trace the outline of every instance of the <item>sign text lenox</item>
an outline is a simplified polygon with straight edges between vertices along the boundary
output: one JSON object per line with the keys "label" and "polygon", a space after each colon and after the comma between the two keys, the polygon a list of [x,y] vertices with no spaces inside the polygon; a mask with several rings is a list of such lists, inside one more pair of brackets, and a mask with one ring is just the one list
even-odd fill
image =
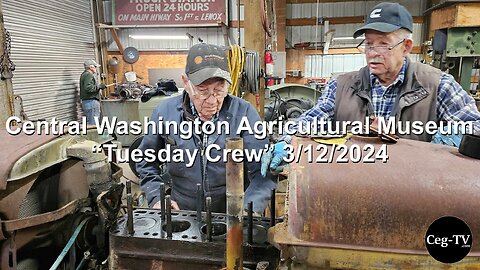
{"label": "sign text lenox", "polygon": [[150,26],[156,25],[160,26],[165,25],[193,25],[197,26],[217,24],[222,22],[226,24],[227,22],[226,9],[227,5],[226,0],[115,0],[114,9],[114,23],[117,25],[133,25],[137,26],[141,25]]}

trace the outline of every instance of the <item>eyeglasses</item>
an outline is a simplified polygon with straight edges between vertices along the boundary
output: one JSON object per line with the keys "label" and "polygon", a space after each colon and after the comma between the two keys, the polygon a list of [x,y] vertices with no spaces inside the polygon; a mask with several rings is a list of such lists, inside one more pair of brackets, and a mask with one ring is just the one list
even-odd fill
{"label": "eyeglasses", "polygon": [[393,45],[386,45],[372,46],[368,46],[364,44],[365,40],[364,40],[356,47],[359,51],[363,53],[367,53],[371,51],[374,51],[380,54],[385,54],[389,52],[399,45],[403,43],[406,39],[403,39]]}
{"label": "eyeglasses", "polygon": [[192,81],[189,81],[190,88],[191,88],[193,93],[197,98],[201,100],[205,100],[212,96],[218,100],[227,96],[228,92],[225,86],[222,86],[221,89],[217,87],[217,88],[211,90],[207,88],[199,87],[194,86],[191,82]]}

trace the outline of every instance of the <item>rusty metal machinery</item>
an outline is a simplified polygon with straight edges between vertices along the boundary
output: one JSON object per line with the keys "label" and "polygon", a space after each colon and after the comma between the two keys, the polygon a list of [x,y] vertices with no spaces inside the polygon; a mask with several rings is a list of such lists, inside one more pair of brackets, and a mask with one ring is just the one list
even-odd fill
{"label": "rusty metal machinery", "polygon": [[[128,215],[119,219],[117,224],[110,230],[110,260],[109,265],[110,269],[132,269],[132,264],[137,269],[162,269],[166,270],[177,269],[220,269],[225,266],[226,235],[227,231],[227,215],[214,213],[202,212],[203,217],[200,222],[197,218],[197,211],[171,211],[170,218],[166,209],[165,220],[161,219],[162,211],[158,209],[137,209],[132,212],[132,221],[129,220]],[[270,226],[270,219],[253,217],[249,220],[245,217],[247,224],[243,227],[244,239],[251,238],[251,242],[245,241],[243,245],[243,266],[249,269],[256,269],[257,265],[263,265],[265,269],[276,269],[279,257],[279,251],[267,242],[267,231]],[[248,224],[251,219],[252,225],[250,232]],[[131,227],[127,226],[130,221]]]}
{"label": "rusty metal machinery", "polygon": [[[6,269],[55,269],[71,269],[81,265],[91,268],[97,265],[101,268],[101,264],[108,254],[107,249],[106,233],[117,216],[120,204],[123,185],[118,183],[123,171],[114,163],[107,162],[106,156],[102,153],[92,153],[92,146],[99,146],[112,140],[111,136],[101,135],[88,131],[86,135],[78,136],[44,136],[10,135],[4,130],[0,130],[0,145],[2,157],[0,187],[0,269]],[[68,256],[60,255],[63,247]],[[66,243],[73,241],[68,249]]]}
{"label": "rusty metal machinery", "polygon": [[[425,233],[432,222],[443,216],[455,216],[463,220],[469,225],[473,236],[480,235],[480,190],[478,169],[480,160],[461,155],[457,148],[410,140],[400,139],[397,143],[387,145],[389,159],[385,164],[381,161],[373,163],[322,163],[308,162],[307,156],[303,154],[298,163],[292,163],[289,172],[289,184],[286,220],[269,230],[269,240],[282,251],[282,258],[299,267],[290,269],[443,269],[447,266],[433,259],[428,253],[425,246]],[[453,265],[451,269],[480,269],[480,246],[474,244],[469,254],[460,263]],[[362,147],[368,144],[373,145],[377,151],[384,143],[377,138],[359,137],[355,136],[345,144],[350,147],[355,144]],[[308,138],[294,138],[292,144],[297,148],[301,145],[313,145],[314,149],[319,144]],[[319,151],[313,151],[314,155],[319,155]],[[328,146],[328,156],[332,148]]]}
{"label": "rusty metal machinery", "polygon": [[[279,251],[267,242],[267,229],[277,223],[273,214],[269,219],[253,217],[253,202],[248,202],[248,216],[243,216],[244,197],[243,176],[244,178],[243,162],[235,161],[232,157],[232,151],[243,149],[243,138],[227,138],[226,143],[226,148],[232,150],[228,156],[226,171],[226,214],[211,213],[212,197],[204,197],[200,182],[197,184],[196,197],[197,207],[196,211],[172,211],[170,195],[166,195],[164,182],[160,184],[160,209],[141,209],[133,210],[130,180],[126,184],[127,215],[119,220],[110,232],[110,248],[109,265],[110,269],[130,269],[133,264],[139,269],[161,269],[165,270],[180,269],[219,269],[223,267],[228,270],[245,269],[276,269],[279,256]],[[272,213],[275,213],[275,192],[272,190]]]}

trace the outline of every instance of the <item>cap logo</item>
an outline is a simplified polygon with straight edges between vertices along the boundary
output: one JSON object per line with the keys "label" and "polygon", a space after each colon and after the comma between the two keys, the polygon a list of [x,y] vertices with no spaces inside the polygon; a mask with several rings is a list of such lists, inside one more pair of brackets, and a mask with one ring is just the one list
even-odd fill
{"label": "cap logo", "polygon": [[224,57],[223,57],[216,55],[211,54],[209,55],[205,55],[205,58],[207,61],[222,62],[225,60]]}
{"label": "cap logo", "polygon": [[197,64],[198,64],[202,63],[203,59],[201,56],[196,56],[194,59],[194,63]]}
{"label": "cap logo", "polygon": [[380,11],[381,13],[382,9],[375,9],[371,12],[370,17],[370,18],[374,19],[375,18],[380,18],[381,16]]}

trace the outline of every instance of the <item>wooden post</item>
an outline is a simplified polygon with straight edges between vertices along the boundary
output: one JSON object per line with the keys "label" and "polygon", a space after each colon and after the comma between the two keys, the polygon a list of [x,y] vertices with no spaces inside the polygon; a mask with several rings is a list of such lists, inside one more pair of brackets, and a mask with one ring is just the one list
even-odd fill
{"label": "wooden post", "polygon": [[[93,3],[95,15],[95,34],[97,38],[97,42],[95,45],[97,51],[100,55],[101,69],[105,75],[105,79],[104,83],[107,85],[111,85],[113,83],[113,79],[108,75],[108,57],[107,42],[106,29],[99,27],[100,24],[104,24],[105,22],[103,1],[99,0],[95,0]],[[114,91],[114,86],[110,86],[105,90],[105,96],[107,96]]]}
{"label": "wooden post", "polygon": [[[244,10],[249,12],[244,12],[244,24],[245,42],[245,46],[246,50],[253,50],[259,52],[261,65],[261,69],[265,70],[264,56],[265,54],[265,33],[262,26],[261,19],[262,18],[261,3],[262,0],[244,0]],[[252,94],[246,94],[244,98],[252,104],[258,111],[262,120],[264,117],[265,88],[264,78],[260,78],[259,97],[259,102],[257,107],[256,97]]]}
{"label": "wooden post", "polygon": [[274,50],[279,52],[283,52],[285,51],[285,47],[286,25],[286,0],[276,0],[275,2],[276,6],[274,7],[276,15],[276,24],[277,22],[276,28],[277,40],[276,49],[274,46]]}

